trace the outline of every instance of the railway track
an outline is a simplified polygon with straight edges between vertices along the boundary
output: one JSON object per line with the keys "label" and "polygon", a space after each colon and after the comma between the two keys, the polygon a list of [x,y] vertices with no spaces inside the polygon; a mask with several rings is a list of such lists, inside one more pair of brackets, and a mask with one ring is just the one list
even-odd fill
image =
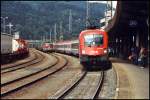
{"label": "railway track", "polygon": [[63,89],[57,92],[54,96],[48,98],[51,99],[93,99],[97,98],[102,86],[104,77],[104,73],[103,71],[99,72],[88,72],[84,71],[81,76],[82,77],[80,77],[72,84],[68,87],[63,90]]}
{"label": "railway track", "polygon": [[38,73],[40,71],[45,69],[46,67],[47,69],[47,66],[41,67],[40,65],[44,62],[42,61],[46,60],[46,56],[45,58],[43,54],[42,56],[40,55],[37,60],[39,61],[35,63],[36,62],[30,63],[24,66],[17,69],[15,68],[9,71],[7,71],[3,73],[1,73],[1,86],[6,85],[4,84],[8,84],[16,80],[27,77],[30,75],[32,75]]}
{"label": "railway track", "polygon": [[[50,67],[50,65],[48,66],[41,66],[43,67],[39,66],[44,63],[43,62],[39,62],[41,63],[38,63],[34,65],[32,65],[29,67],[24,68],[16,70],[16,71],[9,72],[7,73],[1,74],[1,86],[8,84],[16,80],[21,79],[27,77],[31,75],[33,75],[45,69]],[[54,57],[55,60],[57,58],[55,56],[51,56]]]}
{"label": "railway track", "polygon": [[37,56],[35,52],[32,50],[30,50],[30,54],[28,55],[31,55],[23,60],[16,62],[11,63],[9,64],[1,65],[1,70],[4,70],[9,68],[14,67],[25,64],[26,63],[30,62],[36,59],[37,57],[35,56]]}
{"label": "railway track", "polygon": [[19,90],[24,87],[26,87],[26,88],[34,83],[39,81],[59,71],[67,65],[67,63],[68,63],[66,58],[58,56],[60,57],[55,56],[57,55],[52,55],[57,59],[55,63],[54,61],[53,64],[48,66],[48,67],[44,69],[39,71],[36,73],[31,74],[21,78],[19,78],[13,81],[5,83],[6,84],[1,84],[1,96],[2,98],[9,95],[9,94],[13,93],[18,90]]}
{"label": "railway track", "polygon": [[[58,74],[60,74],[60,76],[71,75],[75,74],[75,77],[71,79],[67,78],[69,79],[67,84],[64,83],[64,85],[57,87],[59,89],[56,89],[54,93],[51,93],[50,91],[53,91],[53,89],[48,91],[50,92],[48,93],[51,95],[47,95],[45,94],[45,98],[56,99],[95,99],[99,93],[99,92],[101,89],[102,83],[103,85],[104,72],[91,72],[81,71],[81,72],[77,69],[76,70],[76,71],[73,70],[73,72],[69,69],[79,68],[80,67],[70,67],[72,66],[72,62],[76,63],[76,61],[71,61],[71,63],[67,63],[70,62],[71,59],[61,55],[57,54],[52,54],[50,55],[56,59],[56,61],[52,60],[53,64],[48,66],[43,69],[42,69],[35,73],[26,75],[25,77],[16,78],[16,79],[12,81],[8,81],[5,83],[2,81],[3,84],[1,84],[1,98],[4,99],[13,98],[13,96],[16,98],[20,98],[24,97],[25,99],[27,95],[27,99],[28,98],[30,94],[26,94],[22,96],[21,95],[23,92],[24,91],[32,89],[32,91],[36,90],[37,89],[35,85],[37,85],[41,86],[41,82],[42,83],[48,79],[49,81],[49,77],[54,77]],[[43,88],[47,94],[45,87],[43,86],[47,85],[48,85],[49,82],[44,84],[43,85],[41,88],[43,91]],[[32,98],[37,94],[41,92],[32,92],[31,95],[32,95],[31,98]],[[77,71],[79,75],[73,73]],[[17,97],[15,96],[19,95],[22,97],[18,97]],[[39,97],[42,98],[44,98],[44,94],[43,97]],[[57,74],[55,75],[56,72],[58,72]],[[54,78],[57,79],[58,77]]]}
{"label": "railway track", "polygon": [[42,61],[44,58],[44,56],[43,55],[39,53],[35,53],[35,58],[30,60],[30,61],[19,64],[20,65],[11,66],[7,68],[5,68],[1,70],[1,74],[2,74],[14,71],[28,67],[29,67],[35,64],[42,62]]}

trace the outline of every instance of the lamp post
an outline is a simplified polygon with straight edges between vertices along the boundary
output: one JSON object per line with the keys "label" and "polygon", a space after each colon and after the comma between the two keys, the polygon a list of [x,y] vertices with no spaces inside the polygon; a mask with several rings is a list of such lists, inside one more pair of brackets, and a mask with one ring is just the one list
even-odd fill
{"label": "lamp post", "polygon": [[57,26],[56,22],[54,26],[54,30],[55,38],[54,36],[55,40],[55,44],[57,41],[57,29],[56,31],[57,27]]}
{"label": "lamp post", "polygon": [[1,18],[3,21],[3,32],[5,33],[6,26],[5,25],[5,20],[9,18],[7,17],[1,17]]}
{"label": "lamp post", "polygon": [[50,35],[49,40],[51,43],[52,41],[52,36],[51,38],[52,30],[52,29],[49,30],[50,34],[49,37]]}
{"label": "lamp post", "polygon": [[89,18],[90,13],[89,15],[90,11],[89,6],[90,6],[88,0],[86,3],[86,29],[88,26],[89,22],[88,21],[90,17]]}
{"label": "lamp post", "polygon": [[11,29],[13,25],[10,23],[7,25],[9,28],[9,32],[11,35]]}

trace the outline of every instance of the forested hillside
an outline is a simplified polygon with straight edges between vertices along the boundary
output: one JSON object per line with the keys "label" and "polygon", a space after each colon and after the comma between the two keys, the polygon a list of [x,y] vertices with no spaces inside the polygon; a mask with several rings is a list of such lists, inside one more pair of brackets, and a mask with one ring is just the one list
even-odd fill
{"label": "forested hillside", "polygon": [[[56,22],[57,26],[57,31],[58,35],[57,35],[59,38],[60,28],[60,22],[62,22],[62,33],[64,34],[64,38],[66,39],[77,36],[78,36],[79,32],[85,28],[86,8],[86,2],[84,1],[38,1],[1,1],[1,16],[6,16],[10,17],[6,20],[7,25],[10,22],[14,25],[13,30],[14,31],[18,31],[21,33],[21,37],[28,39],[32,38],[33,39],[41,39],[42,34],[43,35],[47,35],[48,36],[50,32],[50,30],[52,30],[52,34],[54,34],[54,25]],[[105,4],[96,3],[92,3],[91,5],[90,3],[90,17],[93,18],[100,18],[104,17]],[[69,33],[69,10],[72,10],[72,33]],[[8,26],[7,28],[7,33],[8,31]],[[2,22],[1,25],[2,27]]]}

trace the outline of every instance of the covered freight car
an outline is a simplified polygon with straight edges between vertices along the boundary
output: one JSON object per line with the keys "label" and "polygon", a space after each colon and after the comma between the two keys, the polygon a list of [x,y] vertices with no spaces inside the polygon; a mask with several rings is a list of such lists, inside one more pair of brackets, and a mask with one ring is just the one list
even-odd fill
{"label": "covered freight car", "polygon": [[13,36],[9,34],[3,33],[1,33],[1,63],[6,63],[10,61],[9,59],[11,59],[11,56],[8,56],[12,54],[13,50],[12,51],[12,46]]}
{"label": "covered freight car", "polygon": [[12,35],[4,33],[1,33],[1,64],[8,63],[15,60],[19,58],[19,59],[22,58],[27,57],[29,52],[27,44],[25,40],[23,39],[14,39]]}
{"label": "covered freight car", "polygon": [[1,33],[1,54],[5,54],[4,55],[12,53],[12,46],[13,36],[9,34],[3,33]]}

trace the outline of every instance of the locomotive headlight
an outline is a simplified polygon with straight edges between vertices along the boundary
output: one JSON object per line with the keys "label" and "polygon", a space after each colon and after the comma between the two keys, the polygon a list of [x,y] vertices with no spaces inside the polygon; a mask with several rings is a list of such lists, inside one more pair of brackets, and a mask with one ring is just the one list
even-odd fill
{"label": "locomotive headlight", "polygon": [[95,53],[98,53],[98,51],[95,51]]}
{"label": "locomotive headlight", "polygon": [[105,48],[104,53],[107,53],[107,49],[106,50]]}
{"label": "locomotive headlight", "polygon": [[82,50],[82,54],[85,54],[85,50]]}

